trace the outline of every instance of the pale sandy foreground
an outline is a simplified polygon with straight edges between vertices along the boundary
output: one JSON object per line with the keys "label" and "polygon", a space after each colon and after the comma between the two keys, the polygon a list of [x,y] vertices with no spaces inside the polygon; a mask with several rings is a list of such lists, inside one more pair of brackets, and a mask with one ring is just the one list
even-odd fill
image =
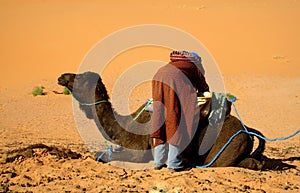
{"label": "pale sandy foreground", "polygon": [[[36,149],[33,157],[29,158],[17,157],[17,159],[10,163],[1,164],[1,191],[10,190],[14,192],[44,192],[48,191],[61,192],[144,192],[158,190],[169,192],[200,192],[204,191],[219,192],[300,192],[300,152],[299,135],[287,141],[281,142],[267,143],[265,155],[273,159],[275,170],[280,161],[295,166],[295,168],[284,170],[255,171],[239,168],[215,168],[199,169],[178,173],[172,173],[166,169],[156,171],[152,169],[138,170],[124,169],[109,165],[95,162],[93,156],[88,152],[79,135],[72,114],[72,96],[55,95],[52,90],[62,91],[53,81],[47,81],[43,83],[47,89],[48,95],[35,97],[31,96],[29,87],[16,90],[1,88],[0,93],[1,115],[1,149],[2,163],[4,159],[4,152],[27,146],[31,144],[42,143],[49,146],[53,145],[60,148],[66,148],[82,155],[82,158],[70,157],[63,158],[59,151],[49,152],[44,149]],[[238,96],[237,107],[246,124],[260,130],[268,137],[282,137],[295,131],[297,126],[299,111],[299,78],[289,79],[256,77],[236,76],[227,79],[230,91]],[[232,83],[239,79],[240,84]],[[280,94],[285,92],[285,98]]]}
{"label": "pale sandy foreground", "polygon": [[[245,1],[167,0],[162,2],[133,0],[127,1],[84,1],[78,0],[70,1],[10,1],[2,0],[0,4],[0,68],[0,192],[152,192],[300,192],[300,134],[286,141],[267,143],[264,155],[272,159],[273,169],[268,171],[255,171],[239,168],[217,168],[195,169],[179,173],[172,173],[165,169],[158,171],[152,169],[132,170],[95,162],[91,149],[87,148],[75,124],[71,96],[53,94],[53,90],[61,92],[63,88],[56,85],[57,77],[66,72],[76,72],[88,51],[98,42],[115,31],[134,25],[153,24],[172,26],[191,34],[205,45],[217,61],[225,84],[226,91],[237,96],[236,106],[245,124],[261,131],[265,136],[270,138],[287,136],[300,128],[300,57],[299,53],[300,47],[300,2],[296,0],[253,0]],[[133,65],[142,61],[153,60],[168,61],[169,49],[156,46],[148,46],[128,50],[114,58],[101,75],[111,95],[114,84],[123,73]],[[134,110],[151,97],[151,88],[149,82],[135,88],[127,99],[124,91],[128,91],[127,87],[113,93],[121,98],[112,100],[113,105],[118,112],[126,113],[127,109]],[[7,157],[7,152],[24,148],[34,144],[43,144],[53,148],[24,149],[21,155]],[[30,94],[34,86],[45,86],[46,95],[34,97]],[[99,137],[95,148],[104,148],[104,140]],[[91,123],[83,118],[80,123],[83,125]],[[281,168],[282,162],[291,168]],[[127,105],[120,99],[130,102]],[[215,75],[207,73],[211,78]]]}

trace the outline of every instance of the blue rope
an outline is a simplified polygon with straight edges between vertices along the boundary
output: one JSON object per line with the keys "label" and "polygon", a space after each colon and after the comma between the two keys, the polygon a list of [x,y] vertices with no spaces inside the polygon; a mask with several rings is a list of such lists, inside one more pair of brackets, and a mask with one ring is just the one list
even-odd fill
{"label": "blue rope", "polygon": [[299,129],[294,133],[286,137],[280,138],[267,138],[256,133],[250,132],[248,131],[239,114],[234,103],[232,103],[236,114],[241,123],[247,134],[253,135],[266,141],[274,142],[275,141],[281,141],[289,139],[293,137],[299,133],[300,131],[300,129]]}
{"label": "blue rope", "polygon": [[107,162],[110,162],[111,160],[111,156],[113,152],[112,147],[112,145],[110,145],[108,149],[106,149],[103,153],[102,151],[102,155],[101,153],[96,160],[97,162],[101,162],[99,161],[104,159],[102,159],[107,153],[108,155]]}
{"label": "blue rope", "polygon": [[237,132],[232,136],[230,138],[217,154],[209,163],[202,166],[194,166],[197,168],[205,168],[209,167],[216,161],[226,148],[232,141],[233,139],[241,133],[245,133],[251,135],[253,135],[264,140],[272,142],[280,140],[286,140],[293,137],[299,133],[300,133],[300,129],[299,129],[294,133],[286,137],[280,138],[274,138],[272,139],[264,137],[256,133],[250,132],[248,131],[239,114],[234,103],[236,100],[236,98],[234,97],[231,99],[227,99],[231,102],[232,102],[235,112],[242,125],[244,129],[245,130],[240,130]]}
{"label": "blue rope", "polygon": [[139,117],[146,109],[149,105],[153,103],[153,99],[151,98],[152,99],[148,99],[145,105],[141,110],[135,117],[133,120],[136,121]]}
{"label": "blue rope", "polygon": [[93,106],[101,103],[108,102],[107,100],[101,100],[96,102],[90,103],[84,103],[78,100],[73,94],[71,90],[70,90],[66,87],[65,87],[76,101],[81,105],[84,106]]}

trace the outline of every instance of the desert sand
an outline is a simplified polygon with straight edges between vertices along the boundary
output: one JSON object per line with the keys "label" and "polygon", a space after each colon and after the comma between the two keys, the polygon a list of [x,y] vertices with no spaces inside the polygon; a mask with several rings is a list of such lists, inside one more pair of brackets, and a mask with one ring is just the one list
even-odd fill
{"label": "desert sand", "polygon": [[[0,173],[0,192],[189,192],[300,192],[300,134],[286,141],[267,142],[264,154],[275,161],[273,169],[266,171],[254,171],[236,167],[195,169],[178,173],[172,173],[166,169],[156,171],[152,169],[132,170],[96,162],[93,154],[81,137],[74,119],[72,97],[68,95],[57,95],[53,91],[61,92],[63,88],[57,85],[57,78],[64,72],[76,72],[86,55],[96,43],[118,30],[132,26],[146,24],[155,24],[171,26],[187,32],[202,42],[216,60],[224,81],[226,91],[236,95],[238,99],[235,104],[245,124],[259,130],[267,137],[271,138],[288,136],[300,128],[300,53],[300,2],[296,0],[288,0],[210,1],[183,0],[157,2],[132,0],[128,1],[39,1],[35,0],[23,1],[10,1],[2,0],[0,4],[0,48],[1,60],[0,83],[0,154],[1,158]],[[168,62],[168,49],[152,46],[130,50],[117,56],[101,74],[110,95],[117,78],[132,65],[138,62],[153,59]],[[120,112],[133,111],[152,95],[149,84],[145,83],[133,90],[128,99],[128,106],[117,100],[111,101],[115,109]],[[23,149],[24,156],[9,157],[7,153],[27,147],[34,144],[43,144],[54,148]],[[41,85],[45,87],[46,95],[33,97],[31,93],[33,88]],[[291,166],[288,168],[279,168],[281,162]],[[104,144],[103,139],[99,137],[99,143]],[[122,91],[116,94],[122,96]]]}

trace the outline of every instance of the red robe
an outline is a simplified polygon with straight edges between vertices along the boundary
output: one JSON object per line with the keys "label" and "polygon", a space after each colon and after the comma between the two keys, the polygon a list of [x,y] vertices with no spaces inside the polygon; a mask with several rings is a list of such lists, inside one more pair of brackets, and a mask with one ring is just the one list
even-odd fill
{"label": "red robe", "polygon": [[152,123],[152,137],[155,138],[155,145],[163,144],[167,142],[173,145],[178,146],[186,147],[190,142],[197,129],[199,118],[199,109],[197,106],[197,96],[196,89],[200,92],[209,91],[209,88],[201,71],[194,63],[187,61],[178,61],[174,62],[171,62],[159,69],[153,78],[152,83],[153,110]]}

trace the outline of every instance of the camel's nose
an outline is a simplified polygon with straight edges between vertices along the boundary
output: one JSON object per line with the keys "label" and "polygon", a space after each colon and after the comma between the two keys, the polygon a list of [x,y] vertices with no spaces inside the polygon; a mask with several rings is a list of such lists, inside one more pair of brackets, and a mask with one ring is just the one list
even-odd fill
{"label": "camel's nose", "polygon": [[62,86],[67,86],[68,82],[69,81],[65,79],[63,75],[59,77],[58,80],[58,84]]}

